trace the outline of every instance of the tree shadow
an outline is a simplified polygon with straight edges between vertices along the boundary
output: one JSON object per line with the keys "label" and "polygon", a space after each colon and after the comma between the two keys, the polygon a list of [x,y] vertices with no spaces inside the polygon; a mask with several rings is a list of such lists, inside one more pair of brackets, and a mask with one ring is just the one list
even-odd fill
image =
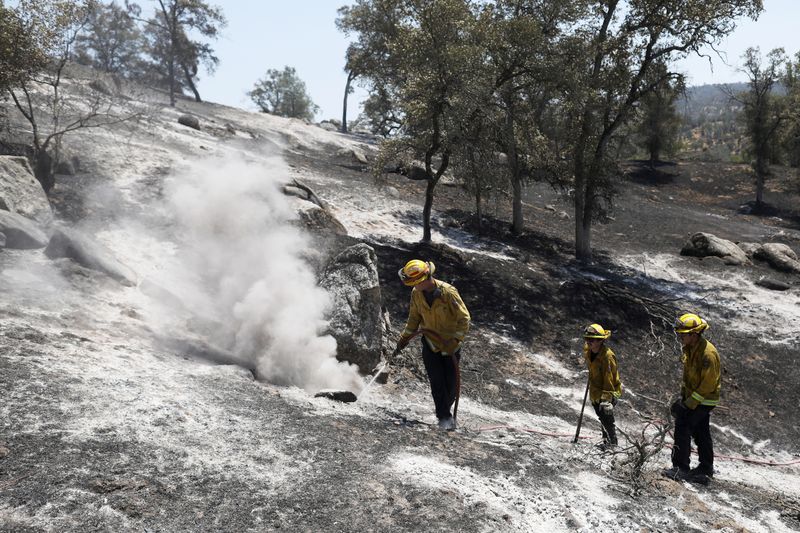
{"label": "tree shadow", "polygon": [[650,161],[644,160],[635,160],[631,162],[633,166],[626,171],[626,176],[632,181],[641,185],[654,186],[660,186],[672,184],[681,173],[676,170],[677,164],[674,162],[656,161],[651,168]]}
{"label": "tree shadow", "polygon": [[795,208],[789,208],[778,206],[765,202],[757,203],[754,199],[741,205],[737,211],[740,214],[763,218],[780,219],[782,226],[792,229],[800,229],[800,212]]}

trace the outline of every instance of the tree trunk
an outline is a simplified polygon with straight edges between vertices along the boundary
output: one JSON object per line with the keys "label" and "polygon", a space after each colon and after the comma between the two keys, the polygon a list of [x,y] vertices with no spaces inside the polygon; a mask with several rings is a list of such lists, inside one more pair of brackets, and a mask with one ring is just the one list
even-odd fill
{"label": "tree trunk", "polygon": [[514,130],[513,107],[512,96],[505,97],[506,107],[505,135],[507,142],[507,153],[512,189],[513,193],[512,200],[512,225],[511,230],[513,235],[520,235],[524,227],[524,219],[522,211],[522,181],[519,162],[519,156],[516,145]]}
{"label": "tree trunk", "polygon": [[583,169],[576,169],[575,180],[575,196],[574,200],[575,212],[575,238],[576,258],[581,262],[588,262],[591,258],[591,244],[590,240],[591,220],[587,220],[586,213],[586,179]]}
{"label": "tree trunk", "polygon": [[427,243],[431,242],[431,229],[430,220],[434,195],[434,191],[436,184],[436,180],[429,176],[427,180],[427,184],[423,212],[423,237],[422,242]]}
{"label": "tree trunk", "polygon": [[169,89],[170,102],[170,106],[174,107],[176,103],[175,92],[175,77],[174,58],[171,57],[168,62]]}
{"label": "tree trunk", "polygon": [[193,80],[193,76],[188,68],[185,64],[181,64],[181,67],[184,73],[185,78],[190,88],[194,94],[196,102],[203,102],[197,88]]}
{"label": "tree trunk", "polygon": [[650,153],[650,157],[649,166],[651,170],[655,170],[655,165],[659,160],[660,155],[658,150],[654,149],[651,149]]}
{"label": "tree trunk", "polygon": [[517,175],[518,171],[514,170],[513,182],[512,185],[513,189],[512,210],[512,234],[519,235],[523,232],[524,226],[524,219],[522,209],[522,179]]}
{"label": "tree trunk", "polygon": [[341,133],[348,133],[347,121],[347,117],[348,97],[351,91],[351,84],[356,75],[351,70],[348,74],[347,80],[344,93],[343,102]]}
{"label": "tree trunk", "polygon": [[761,158],[757,158],[755,167],[756,177],[756,209],[763,207],[763,197],[765,185],[765,177],[767,172],[766,167],[767,166]]}
{"label": "tree trunk", "polygon": [[34,175],[40,183],[45,193],[47,194],[51,191],[55,184],[54,162],[53,159],[46,149],[39,149],[34,151]]}

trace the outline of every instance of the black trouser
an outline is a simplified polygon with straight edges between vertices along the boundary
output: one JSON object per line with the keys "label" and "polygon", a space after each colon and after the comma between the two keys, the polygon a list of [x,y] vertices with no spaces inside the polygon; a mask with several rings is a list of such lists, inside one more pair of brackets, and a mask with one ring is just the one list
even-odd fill
{"label": "black trouser", "polygon": [[713,476],[713,444],[710,432],[710,412],[714,407],[710,406],[698,405],[694,410],[688,409],[681,410],[675,420],[674,445],[672,451],[672,465],[680,469],[689,470],[690,466],[691,440],[694,439],[699,454],[699,470],[703,473]]}
{"label": "black trouser", "polygon": [[[600,402],[592,402],[592,405],[601,423],[603,439],[604,443],[617,445],[617,440],[615,426],[615,419],[613,413],[609,414],[605,414],[600,408]],[[610,403],[616,406],[617,399],[613,398]]]}
{"label": "black trouser", "polygon": [[[451,356],[435,352],[429,346],[427,341],[423,336],[422,341],[422,352],[424,365],[430,382],[431,392],[434,401],[437,418],[441,420],[452,416],[450,410],[456,398],[456,369]],[[460,362],[460,349],[455,352],[456,359]]]}

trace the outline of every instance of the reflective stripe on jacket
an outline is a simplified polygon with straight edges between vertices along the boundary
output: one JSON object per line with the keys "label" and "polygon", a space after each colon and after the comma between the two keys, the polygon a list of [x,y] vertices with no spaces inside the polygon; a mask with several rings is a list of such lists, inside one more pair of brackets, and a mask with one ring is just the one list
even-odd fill
{"label": "reflective stripe on jacket", "polygon": [[695,409],[698,405],[715,406],[719,403],[721,384],[720,359],[716,348],[707,340],[701,337],[699,341],[693,348],[683,347],[681,360],[684,366],[683,370],[682,397],[685,404],[689,409]]}
{"label": "reflective stripe on jacket", "polygon": [[[412,290],[407,323],[401,337],[408,337],[420,328],[430,330],[440,335],[443,341],[457,340],[457,345],[453,352],[462,343],[469,329],[471,317],[456,288],[449,284],[435,279],[436,288],[435,292],[437,295],[432,304],[429,306],[422,291],[416,288]],[[445,348],[439,340],[424,336],[432,350],[446,355]]]}
{"label": "reflective stripe on jacket", "polygon": [[585,344],[583,349],[585,358],[589,371],[589,390],[591,402],[596,403],[604,401],[610,401],[614,398],[620,398],[622,391],[622,387],[618,372],[616,358],[613,351],[604,345],[593,359],[589,347]]}

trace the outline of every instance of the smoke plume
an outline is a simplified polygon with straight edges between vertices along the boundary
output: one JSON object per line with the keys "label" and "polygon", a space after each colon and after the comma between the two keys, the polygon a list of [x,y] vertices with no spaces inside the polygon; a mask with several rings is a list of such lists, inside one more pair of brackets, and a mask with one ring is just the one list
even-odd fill
{"label": "smoke plume", "polygon": [[220,327],[212,340],[255,368],[259,378],[280,385],[295,385],[311,391],[327,388],[360,389],[362,382],[356,366],[336,361],[336,341],[328,335],[320,335],[326,324],[325,315],[330,302],[327,292],[317,286],[314,272],[302,258],[311,245],[309,238],[289,222],[296,216],[279,187],[289,172],[281,158],[274,157],[255,163],[227,160],[202,161],[179,172],[169,180],[165,188],[168,209],[175,218],[181,268],[193,286],[187,304],[201,315],[212,318]]}

